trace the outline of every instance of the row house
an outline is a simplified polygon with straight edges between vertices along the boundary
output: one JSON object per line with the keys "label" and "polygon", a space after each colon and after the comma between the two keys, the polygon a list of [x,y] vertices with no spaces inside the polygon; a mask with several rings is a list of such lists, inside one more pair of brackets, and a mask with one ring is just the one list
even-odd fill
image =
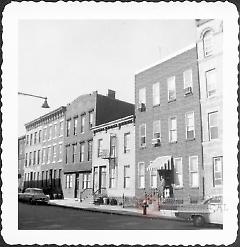
{"label": "row house", "polygon": [[23,188],[24,169],[25,153],[25,135],[18,138],[18,190],[20,190],[20,192]]}
{"label": "row house", "polygon": [[222,56],[223,52],[222,48],[223,38],[223,22],[219,20],[200,19],[196,20],[197,36],[197,46],[198,54],[199,74],[201,98],[200,101],[201,102],[202,122],[203,138],[202,142],[203,148],[203,161],[204,167],[205,189],[206,196],[217,194],[222,194],[223,176],[223,162],[222,139],[222,133],[223,129],[222,122],[223,122],[222,115],[223,108],[222,93]]}
{"label": "row house", "polygon": [[123,197],[127,200],[135,197],[135,129],[134,116],[132,115],[93,127],[92,130],[94,134],[93,139],[92,173],[92,186],[94,195],[103,194],[110,198],[114,198],[120,201]]}
{"label": "row house", "polygon": [[24,188],[31,187],[35,187],[42,188],[44,192],[51,195],[54,194],[62,194],[62,188],[61,181],[63,165],[63,155],[64,131],[65,117],[66,107],[62,106],[55,110],[30,122],[25,124],[26,130],[25,160],[24,173]]}
{"label": "row house", "polygon": [[[136,150],[136,196],[140,198],[147,194],[158,192],[164,197],[173,197],[184,202],[197,201],[204,197],[202,157],[202,142],[199,82],[197,53],[196,44],[194,44],[161,61],[156,65],[145,70],[135,75],[135,98],[136,132],[135,136]],[[161,193],[160,186],[164,187]]]}
{"label": "row house", "polygon": [[107,96],[101,95],[96,91],[91,94],[82,95],[75,99],[74,101],[67,105],[65,125],[64,164],[63,190],[65,198],[80,198],[81,193],[84,191],[90,191],[94,188],[91,187],[92,181],[92,164],[93,142],[93,136],[92,127],[106,123],[124,117],[134,114],[134,105],[117,99],[115,97],[115,91],[109,89]]}

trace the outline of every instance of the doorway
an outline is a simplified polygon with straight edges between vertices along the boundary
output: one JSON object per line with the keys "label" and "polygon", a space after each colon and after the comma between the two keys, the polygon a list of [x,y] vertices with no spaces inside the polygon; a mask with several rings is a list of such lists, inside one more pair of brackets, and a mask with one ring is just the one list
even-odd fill
{"label": "doorway", "polygon": [[99,169],[99,193],[102,193],[105,188],[106,190],[106,166],[100,166]]}
{"label": "doorway", "polygon": [[79,173],[76,173],[75,180],[75,187],[74,194],[74,198],[78,198],[79,192]]}

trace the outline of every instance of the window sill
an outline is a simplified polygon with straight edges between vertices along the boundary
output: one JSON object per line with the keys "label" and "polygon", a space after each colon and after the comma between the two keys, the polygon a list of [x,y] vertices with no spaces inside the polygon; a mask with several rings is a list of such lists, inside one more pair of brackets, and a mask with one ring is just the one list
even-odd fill
{"label": "window sill", "polygon": [[177,190],[183,190],[183,186],[179,187],[181,186],[177,187],[179,186],[175,186],[174,189]]}
{"label": "window sill", "polygon": [[186,142],[191,141],[195,141],[195,136],[194,138],[190,138],[186,139]]}
{"label": "window sill", "polygon": [[173,100],[168,100],[168,103],[175,102],[177,100],[175,99],[171,99]]}
{"label": "window sill", "polygon": [[172,141],[174,142],[169,142],[169,144],[177,144],[177,141]]}
{"label": "window sill", "polygon": [[193,93],[191,91],[190,93],[186,93],[185,92],[184,97],[188,97],[193,95]]}
{"label": "window sill", "polygon": [[160,102],[159,104],[153,105],[153,108],[155,108],[159,106],[160,106]]}
{"label": "window sill", "polygon": [[138,148],[142,149],[146,149],[146,145],[145,146],[141,146]]}
{"label": "window sill", "polygon": [[199,189],[199,186],[195,187],[190,186],[190,189]]}

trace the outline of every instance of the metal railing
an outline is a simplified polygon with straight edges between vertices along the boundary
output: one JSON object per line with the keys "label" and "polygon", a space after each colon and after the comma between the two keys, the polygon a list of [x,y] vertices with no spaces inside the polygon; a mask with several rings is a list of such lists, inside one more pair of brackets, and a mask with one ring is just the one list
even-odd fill
{"label": "metal railing", "polygon": [[[92,191],[92,188],[85,188],[84,190],[80,192],[80,202],[83,202],[81,201],[87,197],[84,197],[83,198],[83,194],[85,194],[87,190],[89,193],[89,190]],[[89,195],[87,195],[88,198]]]}

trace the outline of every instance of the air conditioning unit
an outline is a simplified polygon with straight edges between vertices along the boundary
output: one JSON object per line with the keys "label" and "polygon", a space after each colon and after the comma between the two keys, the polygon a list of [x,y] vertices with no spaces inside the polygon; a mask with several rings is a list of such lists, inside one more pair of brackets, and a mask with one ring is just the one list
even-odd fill
{"label": "air conditioning unit", "polygon": [[186,88],[185,89],[185,95],[192,94],[192,87],[188,87]]}
{"label": "air conditioning unit", "polygon": [[141,113],[142,112],[146,110],[146,105],[143,103],[139,103],[138,109]]}
{"label": "air conditioning unit", "polygon": [[152,139],[152,145],[155,146],[159,146],[160,144],[161,143],[159,138],[157,139]]}

